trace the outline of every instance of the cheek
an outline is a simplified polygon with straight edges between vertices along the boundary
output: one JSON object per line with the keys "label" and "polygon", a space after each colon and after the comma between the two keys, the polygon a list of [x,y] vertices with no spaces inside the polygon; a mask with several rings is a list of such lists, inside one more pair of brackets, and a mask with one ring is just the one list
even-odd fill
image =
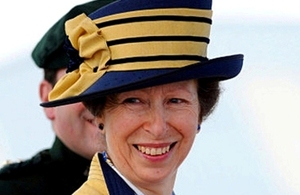
{"label": "cheek", "polygon": [[125,126],[121,126],[120,124],[115,124],[111,126],[110,126],[106,129],[105,130],[105,137],[107,145],[107,151],[113,161],[119,161],[116,159],[122,159],[124,155],[122,154],[126,153],[128,147],[128,143],[127,141],[129,136],[126,130]]}
{"label": "cheek", "polygon": [[195,120],[195,122],[184,122],[181,124],[180,133],[181,133],[183,137],[187,138],[188,140],[193,139],[194,139],[197,133],[197,128],[198,124]]}
{"label": "cheek", "polygon": [[120,117],[116,119],[118,120],[114,120],[109,123],[105,122],[105,133],[108,139],[117,140],[126,140],[127,137],[134,132],[138,120],[133,120],[129,118],[124,117]]}
{"label": "cheek", "polygon": [[104,128],[105,132],[105,136],[108,143],[108,148],[110,148],[110,150],[116,150],[117,148],[121,148],[125,149],[127,144],[129,144],[131,138],[135,135],[136,131],[140,128],[140,124],[142,123],[140,119],[136,114],[133,118],[133,116],[127,113],[125,116],[125,114],[121,115],[119,112],[117,116],[113,114],[105,115],[107,116],[104,121],[105,126]]}
{"label": "cheek", "polygon": [[182,117],[181,120],[177,120],[180,126],[180,132],[184,138],[185,142],[192,143],[194,139],[197,134],[198,131],[197,130],[199,123],[199,110],[197,109],[195,109]]}
{"label": "cheek", "polygon": [[196,106],[195,109],[190,109],[183,111],[177,112],[179,113],[172,114],[172,119],[173,123],[177,124],[180,128],[184,133],[195,133],[197,129],[199,122],[199,114],[200,112],[198,108]]}
{"label": "cheek", "polygon": [[127,112],[120,108],[121,109],[116,109],[110,112],[106,113],[105,112],[104,118],[103,116],[105,127],[107,124],[111,134],[115,134],[115,133],[123,136],[127,134],[130,134],[132,130],[133,131],[135,126],[138,126],[141,120],[140,121],[140,116],[136,113],[135,112],[131,113],[132,112]]}

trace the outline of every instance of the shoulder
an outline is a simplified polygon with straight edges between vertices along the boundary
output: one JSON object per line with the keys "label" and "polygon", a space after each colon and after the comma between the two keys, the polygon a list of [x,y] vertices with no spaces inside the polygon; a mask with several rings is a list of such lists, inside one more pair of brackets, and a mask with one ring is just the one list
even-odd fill
{"label": "shoulder", "polygon": [[49,153],[49,150],[47,149],[48,150],[44,150],[38,153],[30,159],[22,161],[17,162],[13,162],[7,161],[4,166],[0,169],[0,180],[11,179],[25,174],[35,174],[33,173],[37,171],[40,170],[36,168],[41,167],[51,161],[51,157]]}

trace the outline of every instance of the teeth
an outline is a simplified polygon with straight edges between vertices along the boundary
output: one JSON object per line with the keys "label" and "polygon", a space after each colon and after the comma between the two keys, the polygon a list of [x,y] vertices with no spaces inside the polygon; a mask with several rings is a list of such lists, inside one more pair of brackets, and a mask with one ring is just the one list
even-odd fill
{"label": "teeth", "polygon": [[170,146],[168,146],[160,148],[153,148],[141,146],[137,146],[139,151],[140,151],[145,154],[153,156],[161,155],[166,153],[169,152],[170,148]]}

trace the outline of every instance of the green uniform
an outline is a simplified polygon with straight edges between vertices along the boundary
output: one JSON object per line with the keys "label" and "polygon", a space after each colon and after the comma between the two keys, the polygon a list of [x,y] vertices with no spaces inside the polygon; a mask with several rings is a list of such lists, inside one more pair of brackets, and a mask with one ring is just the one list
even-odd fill
{"label": "green uniform", "polygon": [[57,138],[56,139],[51,149],[41,151],[30,159],[22,162],[7,165],[0,170],[0,194],[3,195],[30,195],[36,194],[39,195],[60,195],[66,194],[70,195],[82,185],[82,183],[86,181],[88,172],[88,168],[90,161],[72,152]]}

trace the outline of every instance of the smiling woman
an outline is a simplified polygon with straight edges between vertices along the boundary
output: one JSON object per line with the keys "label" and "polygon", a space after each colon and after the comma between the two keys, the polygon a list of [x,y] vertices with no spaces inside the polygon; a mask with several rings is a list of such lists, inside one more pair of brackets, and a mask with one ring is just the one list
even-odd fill
{"label": "smiling woman", "polygon": [[99,9],[88,16],[82,14],[66,22],[66,30],[69,40],[67,46],[71,59],[66,75],[56,84],[49,96],[50,101],[40,104],[45,107],[52,107],[81,102],[95,115],[100,130],[104,135],[107,147],[104,153],[95,155],[92,162],[88,180],[74,194],[108,194],[169,195],[174,194],[173,189],[178,169],[187,156],[203,121],[212,111],[218,99],[220,91],[219,82],[237,76],[241,70],[243,62],[243,54],[227,56],[209,60],[206,56],[211,22],[211,0],[166,1],[162,0],[150,1],[146,4],[137,0],[124,0],[114,2],[107,6]]}
{"label": "smiling woman", "polygon": [[[300,86],[299,81],[300,70],[299,65],[299,18],[298,9],[294,0],[278,1],[249,1],[230,0],[226,1],[214,1],[213,8],[213,24],[210,38],[209,55],[214,56],[241,51],[246,55],[245,66],[241,75],[236,79],[223,83],[224,90],[218,106],[214,113],[201,126],[201,131],[197,136],[193,147],[188,157],[181,166],[177,175],[175,190],[178,194],[191,194],[198,192],[205,194],[221,194],[225,191],[229,194],[242,194],[249,195],[256,194],[300,194],[299,148],[299,132],[300,126],[298,120]],[[62,1],[55,0],[49,1],[38,1],[29,0],[18,2],[17,7],[14,1],[0,1],[1,7],[5,8],[0,13],[1,24],[11,31],[1,31],[1,43],[6,47],[1,47],[0,82],[1,95],[0,130],[0,165],[5,159],[14,160],[23,159],[35,153],[37,149],[47,147],[52,144],[53,134],[51,128],[44,116],[41,109],[36,106],[39,102],[34,83],[40,83],[39,69],[32,65],[30,54],[37,38],[42,36],[49,26],[70,8],[76,4],[86,2],[82,0]],[[21,23],[17,25],[10,21],[19,21],[21,15],[27,30],[22,30],[22,36],[18,35]],[[274,71],[278,72],[275,78],[269,77]],[[278,117],[277,110],[285,114]],[[12,39],[18,44],[18,48],[12,43]],[[11,110],[19,110],[17,114]],[[28,140],[34,140],[29,145]],[[292,71],[285,72],[288,68]],[[296,189],[293,193],[291,188]]]}
{"label": "smiling woman", "polygon": [[196,83],[194,80],[191,80],[154,87],[121,93],[117,95],[116,102],[107,101],[102,116],[98,116],[97,123],[104,123],[104,132],[106,136],[107,146],[107,152],[113,164],[122,175],[134,184],[139,184],[138,186],[146,195],[149,182],[156,185],[164,185],[164,190],[172,192],[173,186],[173,182],[166,182],[166,178],[171,177],[174,182],[176,169],[186,156],[196,135],[199,122],[199,114],[200,114]]}

